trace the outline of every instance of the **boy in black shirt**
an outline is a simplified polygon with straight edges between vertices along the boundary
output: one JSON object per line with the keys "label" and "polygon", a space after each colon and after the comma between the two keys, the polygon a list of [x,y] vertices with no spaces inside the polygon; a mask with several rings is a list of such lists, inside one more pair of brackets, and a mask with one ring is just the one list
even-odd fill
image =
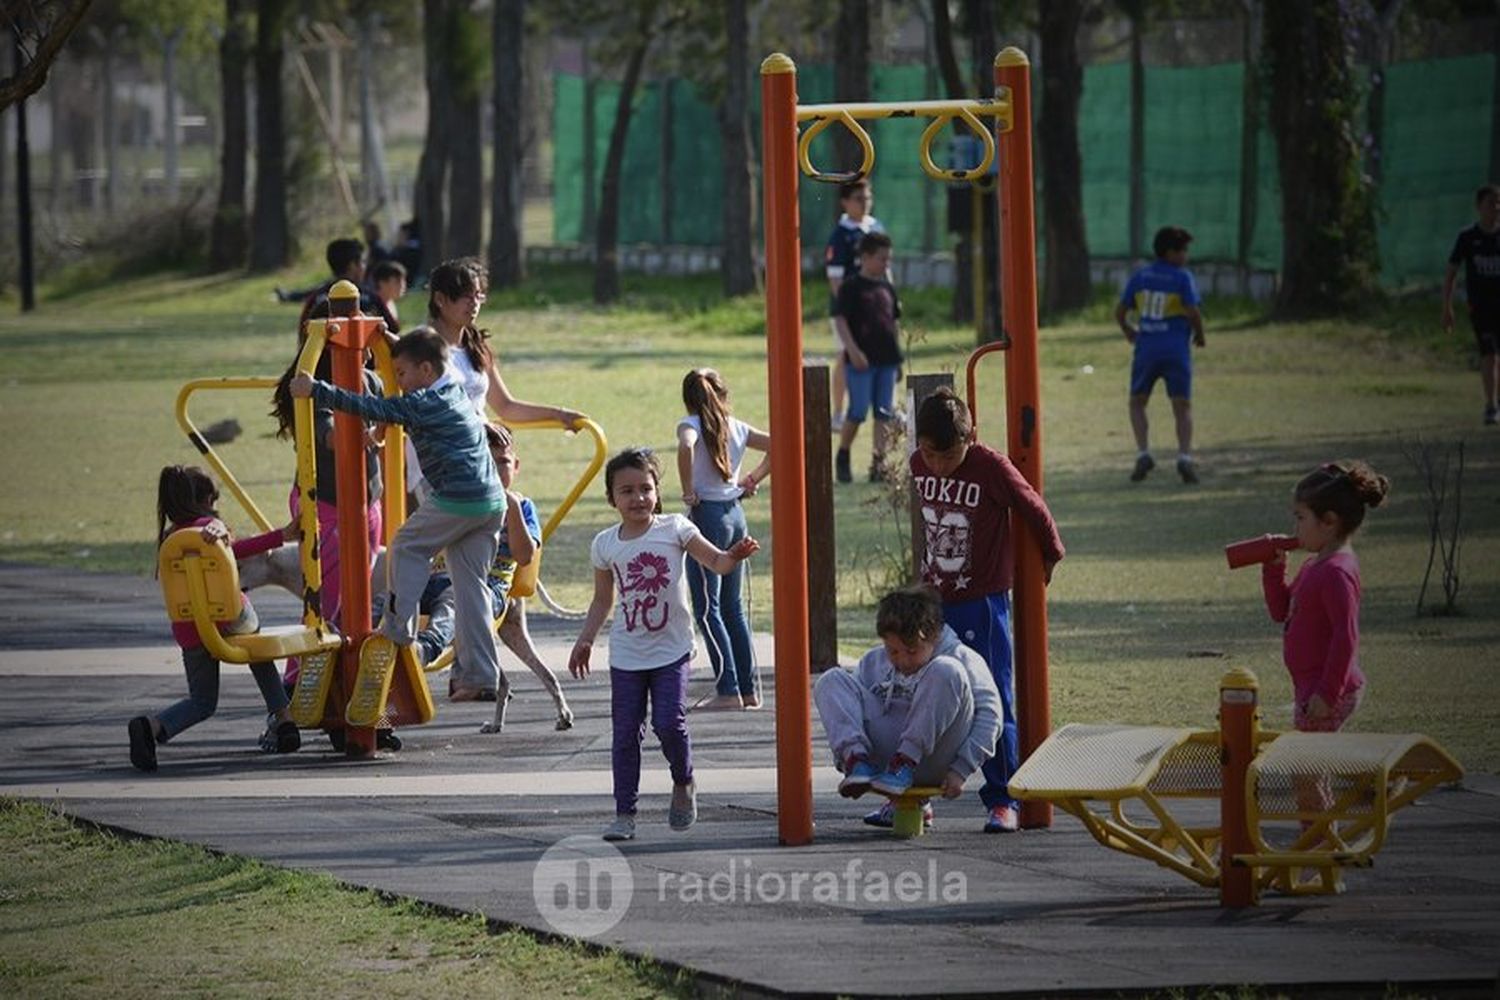
{"label": "boy in black shirt", "polygon": [[1477,189],[1475,200],[1478,222],[1460,232],[1452,250],[1444,282],[1442,322],[1445,330],[1452,330],[1454,323],[1452,299],[1460,264],[1464,266],[1465,288],[1471,322],[1480,355],[1480,371],[1485,397],[1484,424],[1495,425],[1500,411],[1500,400],[1497,396],[1497,385],[1500,381],[1500,185],[1488,184]]}
{"label": "boy in black shirt", "polygon": [[848,390],[848,407],[842,428],[836,462],[836,476],[840,483],[852,482],[849,450],[872,405],[876,421],[870,477],[871,482],[883,479],[882,464],[889,437],[889,423],[893,418],[894,389],[903,359],[899,341],[900,303],[893,286],[886,279],[892,244],[885,233],[870,232],[860,239],[858,271],[841,282],[835,303],[834,318],[844,350],[843,362]]}

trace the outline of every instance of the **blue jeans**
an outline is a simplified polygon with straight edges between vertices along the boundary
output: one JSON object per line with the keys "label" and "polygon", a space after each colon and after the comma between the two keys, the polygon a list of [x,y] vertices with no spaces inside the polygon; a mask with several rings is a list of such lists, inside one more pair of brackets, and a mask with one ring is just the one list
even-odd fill
{"label": "blue jeans", "polygon": [[1008,790],[1008,782],[1020,764],[1013,678],[1013,655],[1010,632],[1008,595],[1003,592],[970,601],[943,605],[944,620],[957,634],[960,640],[983,656],[1001,696],[1003,719],[994,755],[980,767],[984,780],[979,794],[987,810],[999,805],[1015,807],[1017,803]]}
{"label": "blue jeans", "polygon": [[[188,687],[188,697],[173,704],[157,716],[162,728],[161,743],[211,716],[216,712],[219,690],[220,664],[204,646],[181,650]],[[278,712],[289,704],[288,696],[273,661],[251,663],[249,667],[269,712]],[[240,616],[227,630],[227,634],[249,634],[258,630],[258,618],[253,608],[246,604]]]}
{"label": "blue jeans", "polygon": [[[728,574],[721,576],[704,568],[693,558],[687,559],[687,580],[695,619],[706,644],[718,694],[728,696],[737,694],[746,698],[759,695],[759,678],[751,638],[751,632],[743,602],[745,563],[740,563]],[[726,551],[749,533],[739,499],[727,501],[702,500],[690,510],[690,518],[709,542]]]}

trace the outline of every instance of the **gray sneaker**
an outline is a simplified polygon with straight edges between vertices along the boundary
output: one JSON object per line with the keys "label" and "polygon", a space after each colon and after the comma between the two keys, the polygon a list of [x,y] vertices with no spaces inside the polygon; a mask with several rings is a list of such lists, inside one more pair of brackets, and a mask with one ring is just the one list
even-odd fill
{"label": "gray sneaker", "polygon": [[1186,484],[1196,484],[1200,481],[1194,463],[1189,459],[1179,458],[1176,463],[1176,468],[1182,480]]}
{"label": "gray sneaker", "polygon": [[617,814],[614,820],[603,832],[603,840],[613,842],[634,840],[636,825],[635,816],[631,814]]}
{"label": "gray sneaker", "polygon": [[696,785],[695,781],[691,781],[684,785],[675,785],[669,811],[669,825],[672,830],[680,832],[689,829],[697,820]]}
{"label": "gray sneaker", "polygon": [[1144,480],[1148,474],[1155,466],[1154,459],[1148,454],[1143,454],[1138,457],[1132,472],[1129,477],[1131,482],[1140,482]]}

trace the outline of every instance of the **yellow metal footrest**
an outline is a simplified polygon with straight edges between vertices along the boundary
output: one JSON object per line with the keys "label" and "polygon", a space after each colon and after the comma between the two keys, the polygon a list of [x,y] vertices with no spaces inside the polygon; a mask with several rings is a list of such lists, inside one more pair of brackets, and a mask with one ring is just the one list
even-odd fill
{"label": "yellow metal footrest", "polygon": [[308,654],[301,658],[297,683],[291,700],[290,715],[299,728],[318,728],[323,722],[326,702],[333,676],[337,668],[339,651],[335,649]]}
{"label": "yellow metal footrest", "polygon": [[381,635],[369,635],[361,646],[357,674],[352,695],[347,705],[345,715],[347,724],[358,727],[375,727],[383,714],[397,663],[397,648],[391,640]]}
{"label": "yellow metal footrest", "polygon": [[895,836],[903,838],[913,838],[923,836],[926,831],[923,819],[924,805],[932,798],[940,796],[942,791],[941,787],[925,786],[914,786],[901,795],[892,797],[893,815],[892,831]]}

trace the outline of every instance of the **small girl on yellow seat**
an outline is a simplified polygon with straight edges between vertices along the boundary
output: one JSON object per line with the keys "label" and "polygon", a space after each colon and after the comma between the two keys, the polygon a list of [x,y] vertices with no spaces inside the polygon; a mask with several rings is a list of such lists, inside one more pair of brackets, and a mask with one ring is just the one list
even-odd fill
{"label": "small girl on yellow seat", "polygon": [[[192,621],[172,622],[173,634],[181,648],[189,695],[154,716],[137,716],[128,723],[131,763],[141,771],[157,770],[157,746],[213,715],[218,703],[220,664],[205,648]],[[211,478],[198,467],[173,465],[161,470],[158,489],[158,546],[173,532],[186,528],[200,528],[205,541],[228,543],[237,561],[273,549],[298,536],[296,524],[236,542],[215,509],[219,494]],[[288,711],[288,698],[273,661],[249,664],[272,719],[261,748],[281,753],[295,752],[300,746],[300,734]],[[259,630],[258,616],[246,596],[241,592],[241,611],[234,620],[217,623],[223,635],[245,635]]]}

